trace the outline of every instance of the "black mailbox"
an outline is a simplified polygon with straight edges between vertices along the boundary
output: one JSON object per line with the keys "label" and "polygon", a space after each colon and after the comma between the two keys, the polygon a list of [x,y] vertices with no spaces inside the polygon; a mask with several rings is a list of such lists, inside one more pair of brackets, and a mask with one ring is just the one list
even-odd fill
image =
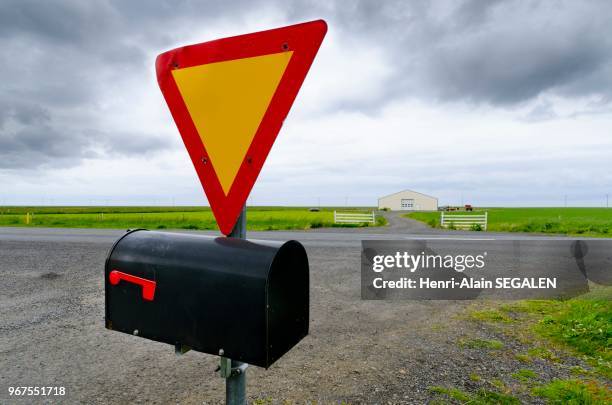
{"label": "black mailbox", "polygon": [[218,355],[222,349],[225,357],[267,368],[308,334],[309,320],[309,270],[306,251],[298,241],[276,242],[138,230],[129,232],[116,242],[109,253],[105,267],[105,318],[106,328],[181,347]]}

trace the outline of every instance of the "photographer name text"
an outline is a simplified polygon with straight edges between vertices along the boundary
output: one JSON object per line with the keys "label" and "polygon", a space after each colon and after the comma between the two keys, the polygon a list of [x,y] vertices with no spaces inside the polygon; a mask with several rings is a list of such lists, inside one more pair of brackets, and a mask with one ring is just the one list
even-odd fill
{"label": "photographer name text", "polygon": [[542,277],[538,278],[530,277],[523,278],[511,277],[501,277],[490,280],[484,278],[476,279],[467,278],[457,279],[453,278],[446,280],[437,280],[426,277],[411,278],[407,277],[403,277],[397,280],[385,280],[379,277],[373,279],[373,287],[379,289],[483,289],[557,289],[557,278],[552,278]]}

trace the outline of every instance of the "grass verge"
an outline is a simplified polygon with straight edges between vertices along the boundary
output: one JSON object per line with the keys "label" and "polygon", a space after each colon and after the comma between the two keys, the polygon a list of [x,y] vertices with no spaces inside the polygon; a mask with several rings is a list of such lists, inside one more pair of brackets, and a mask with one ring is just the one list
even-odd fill
{"label": "grass verge", "polygon": [[[529,232],[608,237],[612,237],[612,208],[548,208],[484,208],[471,212],[452,212],[453,215],[474,214],[488,212],[488,231],[513,232]],[[433,227],[439,227],[440,217],[440,212],[414,212],[404,216],[421,221]]]}
{"label": "grass verge", "polygon": [[609,389],[596,381],[586,381],[575,379],[567,379],[565,380],[557,379],[547,384],[536,387],[532,390],[533,395],[544,398],[551,404],[573,404],[577,405],[582,404],[586,405],[591,404],[608,404],[612,403],[612,396]]}
{"label": "grass verge", "polygon": [[[515,368],[509,376],[514,382],[506,386],[507,390],[493,386],[506,395],[515,392],[553,404],[611,404],[612,400],[610,385],[612,357],[610,353],[612,346],[612,287],[592,286],[592,292],[569,300],[531,300],[506,303],[481,303],[467,314],[469,320],[479,323],[497,336],[501,336],[504,345],[498,348],[503,356],[511,355],[527,368]],[[487,403],[474,394],[466,394],[460,400],[457,391],[441,391],[451,399],[464,403]],[[495,339],[473,339],[469,345],[463,342],[462,347],[492,349],[491,344]],[[550,369],[557,370],[551,378]],[[480,376],[476,381],[487,380]]]}
{"label": "grass verge", "polygon": [[[545,301],[522,301],[514,304],[504,305],[492,312],[504,314],[509,317],[509,314],[523,314],[522,318],[518,317],[517,322],[523,320],[527,321],[529,330],[553,344],[561,345],[584,357],[597,371],[608,378],[612,378],[612,287],[601,287],[591,295],[564,301],[549,300]],[[528,352],[531,356],[554,360],[547,348],[535,347]],[[479,313],[478,318],[483,318]]]}
{"label": "grass verge", "polygon": [[499,404],[506,405],[520,404],[520,400],[512,395],[506,394],[484,389],[480,389],[473,393],[468,392],[455,388],[448,388],[437,386],[429,387],[429,391],[440,396],[449,398],[463,404],[481,405],[490,404]]}
{"label": "grass verge", "polygon": [[[209,208],[201,207],[0,207],[0,226],[66,227],[71,228],[104,228],[125,229],[132,228],[214,230],[218,229],[213,215]],[[352,227],[373,226],[366,223],[360,224],[334,224],[333,208],[321,208],[315,212],[303,207],[249,207],[247,214],[247,226],[249,230],[272,230],[311,229],[325,227]],[[341,211],[355,211],[372,212],[369,208],[342,208]],[[376,227],[387,224],[385,217],[377,216]]]}

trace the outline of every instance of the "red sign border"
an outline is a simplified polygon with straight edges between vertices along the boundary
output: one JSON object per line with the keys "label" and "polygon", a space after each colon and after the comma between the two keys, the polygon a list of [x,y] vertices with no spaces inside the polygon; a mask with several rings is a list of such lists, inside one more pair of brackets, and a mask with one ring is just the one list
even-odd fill
{"label": "red sign border", "polygon": [[[221,39],[170,50],[159,55],[156,60],[156,68],[158,83],[186,147],[220,229],[223,234],[228,235],[235,224],[285,119],[307,74],[327,31],[327,24],[323,19],[285,27]],[[177,69],[230,60],[259,56],[288,51],[293,51],[292,56],[266,111],[227,196],[225,194],[196,128],[171,73],[172,69]]]}

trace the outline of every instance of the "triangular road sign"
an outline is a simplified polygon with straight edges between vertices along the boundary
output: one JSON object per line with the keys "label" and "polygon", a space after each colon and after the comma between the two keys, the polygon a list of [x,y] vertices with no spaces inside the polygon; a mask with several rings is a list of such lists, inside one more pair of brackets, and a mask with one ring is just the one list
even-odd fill
{"label": "triangular road sign", "polygon": [[225,236],[230,233],[255,182],[327,31],[327,24],[322,20],[311,22],[178,48],[158,55],[156,65],[158,82],[193,163],[221,231]]}

